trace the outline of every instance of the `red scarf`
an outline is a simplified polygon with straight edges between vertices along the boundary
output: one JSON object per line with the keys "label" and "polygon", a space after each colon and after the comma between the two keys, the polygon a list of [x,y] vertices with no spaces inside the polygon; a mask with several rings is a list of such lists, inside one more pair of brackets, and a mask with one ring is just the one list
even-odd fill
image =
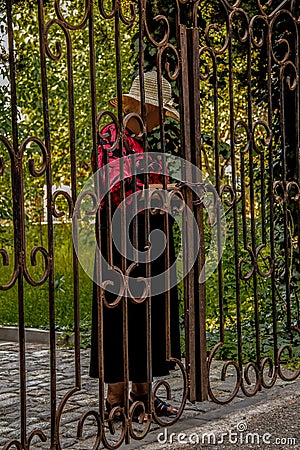
{"label": "red scarf", "polygon": [[[129,131],[125,129],[125,136],[126,142],[123,143],[123,155],[121,151],[119,143],[113,150],[111,150],[117,139],[117,133],[115,123],[110,123],[103,128],[101,132],[102,136],[98,148],[98,169],[105,165],[105,159],[109,164],[109,170],[110,190],[112,204],[117,206],[121,203],[120,192],[120,172],[121,168],[119,159],[123,156],[124,160],[123,168],[124,174],[125,198],[129,196],[135,191],[142,191],[144,187],[144,168],[140,166],[145,164],[145,158],[136,156],[136,159],[129,155],[137,155],[145,153],[141,143],[131,135]],[[162,161],[154,158],[149,154],[148,161],[149,184],[162,184],[163,180],[163,172]],[[136,168],[136,172],[143,172],[136,175],[136,184],[133,179],[134,174],[132,168],[133,163]],[[92,166],[94,172],[95,170],[94,157],[92,157]],[[102,179],[105,184],[105,175]]]}

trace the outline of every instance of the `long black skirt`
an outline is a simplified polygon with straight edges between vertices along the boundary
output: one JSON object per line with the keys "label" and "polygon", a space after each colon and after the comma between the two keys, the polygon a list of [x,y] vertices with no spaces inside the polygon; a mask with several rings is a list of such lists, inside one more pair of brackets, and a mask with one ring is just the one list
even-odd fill
{"label": "long black skirt", "polygon": [[[106,383],[124,382],[123,328],[123,311],[121,302],[116,308],[103,307],[103,340],[104,362],[104,379]],[[146,303],[133,304],[128,297],[128,342],[129,378],[132,382],[139,383],[147,381],[147,342],[146,319]],[[165,292],[151,297],[151,333],[152,355],[152,377],[168,375],[169,371],[173,364],[167,361],[166,350],[166,299]],[[171,356],[180,359],[179,301],[176,283],[170,290],[170,318]],[[94,283],[93,291],[91,348],[90,377],[99,378],[98,365],[99,344],[98,337],[97,287]],[[151,262],[151,276],[160,275],[165,269],[165,250],[158,258]],[[143,251],[145,244],[145,220],[143,214],[138,214],[138,249]],[[107,231],[104,214],[102,214],[101,223],[101,253],[107,258]],[[150,231],[155,229],[164,230],[164,216],[160,214],[150,214]],[[172,228],[173,218],[169,219],[169,256],[171,266],[175,259],[175,252]],[[139,264],[130,276],[137,277],[145,277],[145,264]],[[121,255],[113,245],[113,255],[114,265],[121,267],[122,262]],[[109,302],[114,300],[116,296],[106,291],[106,297]],[[176,268],[171,273],[171,279],[176,280]],[[133,261],[127,260],[127,268]],[[132,227],[130,232],[132,240]]]}

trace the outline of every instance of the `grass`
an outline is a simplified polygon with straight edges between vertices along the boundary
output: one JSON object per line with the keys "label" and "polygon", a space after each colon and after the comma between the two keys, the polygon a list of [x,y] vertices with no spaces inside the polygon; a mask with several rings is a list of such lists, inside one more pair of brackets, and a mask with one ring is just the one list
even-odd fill
{"label": "grass", "polygon": [[[74,322],[74,287],[73,274],[71,228],[70,224],[55,225],[54,236],[54,289],[55,311],[55,322],[57,330],[72,330]],[[35,287],[24,280],[24,312],[25,326],[45,329],[49,329],[49,284],[48,279],[43,285]],[[18,289],[17,284],[7,291],[0,291],[0,325],[17,325],[19,321],[18,314]],[[32,267],[29,255],[32,248],[37,245],[45,244],[47,240],[47,228],[42,225],[42,233],[37,232],[37,226],[31,226],[27,231],[27,266],[31,277],[35,280],[40,279],[44,269],[44,262],[42,256],[38,254],[36,267]],[[80,319],[85,328],[89,328],[91,323],[92,282],[80,267],[79,270]],[[13,244],[5,247],[9,254],[10,263],[8,267],[1,267],[1,284],[6,283],[11,277],[13,261]],[[11,232],[7,229],[1,232],[2,242],[8,242],[7,235]]]}

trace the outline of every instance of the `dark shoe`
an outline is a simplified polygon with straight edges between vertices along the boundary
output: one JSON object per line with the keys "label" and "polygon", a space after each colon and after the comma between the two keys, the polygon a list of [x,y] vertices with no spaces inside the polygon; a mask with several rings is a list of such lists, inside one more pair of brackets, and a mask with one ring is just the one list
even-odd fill
{"label": "dark shoe", "polygon": [[155,413],[156,411],[157,416],[167,416],[167,417],[176,415],[179,413],[178,412],[177,408],[173,407],[171,404],[167,403],[159,398],[160,397],[155,396],[154,403]]}

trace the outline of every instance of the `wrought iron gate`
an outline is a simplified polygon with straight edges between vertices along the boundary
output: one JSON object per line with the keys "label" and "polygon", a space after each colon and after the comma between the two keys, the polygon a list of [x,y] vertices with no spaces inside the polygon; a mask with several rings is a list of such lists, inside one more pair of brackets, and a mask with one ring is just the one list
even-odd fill
{"label": "wrought iron gate", "polygon": [[[131,439],[141,439],[148,433],[152,418],[161,426],[172,425],[182,414],[186,400],[197,401],[211,400],[221,404],[230,402],[240,390],[247,396],[254,396],[259,390],[272,388],[277,378],[292,380],[298,378],[300,315],[299,299],[300,249],[299,204],[300,156],[299,149],[299,34],[300,12],[297,1],[177,0],[173,2],[140,0],[127,2],[40,0],[29,2],[6,0],[1,19],[5,44],[2,54],[1,143],[1,309],[9,292],[14,292],[17,300],[19,343],[20,434],[7,441],[2,448],[30,449],[33,437],[39,438],[44,448],[61,449],[60,422],[71,398],[81,391],[81,368],[83,286],[87,281],[82,275],[75,248],[72,255],[72,300],[74,343],[74,379],[62,394],[57,373],[57,316],[65,273],[58,273],[57,255],[63,252],[58,241],[60,221],[64,221],[71,234],[71,217],[76,242],[80,219],[76,205],[89,197],[100,203],[93,190],[81,190],[90,173],[90,154],[97,168],[99,142],[105,138],[101,130],[106,121],[112,122],[117,130],[113,149],[118,145],[122,148],[130,118],[139,124],[138,138],[147,155],[149,141],[163,155],[173,152],[175,156],[161,180],[164,189],[153,189],[148,195],[160,203],[151,209],[163,210],[166,203],[182,199],[198,224],[199,242],[195,240],[193,224],[183,212],[182,269],[194,263],[179,285],[182,296],[182,360],[172,357],[170,309],[172,301],[168,288],[165,294],[165,343],[167,360],[178,365],[183,380],[177,415],[169,420],[157,416],[153,401],[146,405],[147,421],[137,430],[132,420],[137,404],[131,406],[126,400],[124,407],[113,410],[107,423],[104,408],[106,392],[103,363],[103,312],[106,304],[103,283],[96,287],[98,305],[99,383],[98,408],[83,411],[78,423],[78,435],[82,434],[86,420],[92,418],[96,424],[94,447],[116,448]],[[39,424],[32,428],[28,412],[27,354],[25,328],[31,313],[30,297],[34,287],[47,302],[50,343],[49,360],[51,427],[48,437]],[[127,278],[134,267],[123,257],[117,269],[122,281],[115,303],[123,307],[125,396],[129,390],[128,304],[142,302],[146,305],[147,353],[147,382],[152,381],[151,318],[151,299],[148,282],[139,300],[131,293]],[[160,131],[147,137],[144,75],[155,67],[157,75]],[[131,112],[124,117],[123,102],[132,80],[123,76],[131,71],[130,76],[139,74],[141,109],[139,116]],[[180,128],[173,122],[164,122],[163,76],[171,83],[177,108],[180,113]],[[225,383],[229,371],[234,370],[235,381],[230,391],[214,390],[210,380],[211,368],[216,360],[223,361],[220,380]],[[172,165],[179,162],[180,182],[168,189],[172,170]],[[156,382],[153,392],[163,388],[169,393],[170,386],[167,378]],[[121,431],[117,438],[110,440],[115,431],[115,417],[121,414]],[[170,233],[168,214],[164,213],[164,228],[169,249]],[[106,102],[115,95],[117,109],[106,110]],[[210,207],[218,205],[218,198],[222,203],[211,222]],[[148,233],[152,211],[147,210],[144,216]],[[213,239],[215,243],[212,261],[206,259]],[[121,199],[125,199],[125,183],[123,179],[120,185]],[[133,173],[133,192],[137,191],[137,174]],[[111,243],[110,223],[108,218],[107,237]],[[112,206],[108,199],[106,206],[109,218]],[[227,234],[225,248],[223,235],[225,220]],[[171,260],[167,254],[164,261],[168,269]],[[149,179],[146,175],[143,184],[149,188]],[[150,262],[146,260],[146,275],[150,270]],[[166,155],[161,165],[169,165]],[[92,299],[92,286],[90,282],[90,303]],[[216,271],[210,270],[216,260]]]}

